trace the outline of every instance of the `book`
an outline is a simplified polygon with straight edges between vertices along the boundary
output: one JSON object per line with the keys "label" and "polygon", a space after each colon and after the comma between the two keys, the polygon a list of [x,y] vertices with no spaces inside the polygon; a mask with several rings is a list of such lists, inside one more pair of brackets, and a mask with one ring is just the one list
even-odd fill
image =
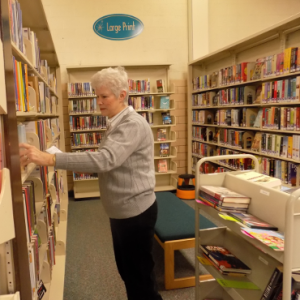
{"label": "book", "polygon": [[168,171],[167,160],[165,159],[160,159],[158,163],[158,172],[161,173],[167,173]]}
{"label": "book", "polygon": [[244,227],[240,230],[246,234],[251,236],[255,238],[264,244],[276,251],[284,251],[284,235],[278,232],[272,231],[270,230],[256,229]]}
{"label": "book", "polygon": [[162,93],[165,92],[164,85],[164,80],[160,79],[158,80],[156,80],[157,91],[158,93]]}
{"label": "book", "polygon": [[161,96],[160,99],[160,109],[169,109],[170,107],[170,101],[169,96]]}
{"label": "book", "polygon": [[274,188],[280,188],[281,186],[281,180],[278,178],[273,177],[259,173],[254,171],[249,171],[251,172],[243,172],[239,174],[236,174],[235,176],[242,179],[253,182],[263,185],[267,187]]}
{"label": "book", "polygon": [[161,112],[162,118],[162,124],[167,125],[172,124],[172,120],[170,114],[170,112],[163,112],[162,114]]}
{"label": "book", "polygon": [[251,228],[263,229],[267,229],[277,231],[278,229],[277,227],[272,225],[272,224],[265,222],[258,218],[250,214],[246,213],[237,213],[233,212],[227,214],[229,215],[241,223]]}
{"label": "book", "polygon": [[233,254],[227,249],[223,247],[219,246],[207,245],[200,245],[201,250],[223,271],[232,272],[237,272],[249,274],[251,273],[251,269]]}
{"label": "book", "polygon": [[243,201],[243,200],[247,203],[249,203],[251,198],[241,194],[235,192],[225,187],[215,186],[201,186],[200,189],[201,190],[205,192],[219,200],[227,202],[233,201],[237,201],[239,200]]}
{"label": "book", "polygon": [[158,129],[157,132],[157,141],[165,141],[167,136],[167,131],[164,127],[163,129]]}
{"label": "book", "polygon": [[260,300],[269,300],[274,299],[275,294],[277,286],[280,286],[281,280],[282,282],[283,272],[283,267],[279,266],[273,271],[273,272],[266,287]]}
{"label": "book", "polygon": [[168,143],[164,143],[160,144],[160,156],[163,157],[169,156],[170,152],[170,147]]}

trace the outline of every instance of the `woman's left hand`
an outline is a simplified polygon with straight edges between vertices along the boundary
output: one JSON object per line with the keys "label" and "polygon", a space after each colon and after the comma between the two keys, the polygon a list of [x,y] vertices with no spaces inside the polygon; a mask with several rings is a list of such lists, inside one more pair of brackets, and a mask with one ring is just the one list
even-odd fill
{"label": "woman's left hand", "polygon": [[20,158],[21,166],[25,166],[29,164],[30,163],[34,163],[38,165],[45,166],[54,166],[54,154],[49,154],[45,152],[43,152],[39,150],[34,146],[28,144],[22,143],[20,145],[19,143],[20,151]]}

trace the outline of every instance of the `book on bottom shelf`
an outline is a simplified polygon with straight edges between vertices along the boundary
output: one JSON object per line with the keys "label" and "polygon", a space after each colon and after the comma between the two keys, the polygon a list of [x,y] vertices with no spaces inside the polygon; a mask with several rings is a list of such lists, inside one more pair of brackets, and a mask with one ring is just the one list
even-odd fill
{"label": "book on bottom shelf", "polygon": [[199,246],[206,256],[208,256],[211,261],[218,266],[219,269],[223,272],[233,272],[240,273],[249,274],[251,273],[251,269],[233,254],[228,250],[225,248],[220,246],[206,245],[199,245]]}

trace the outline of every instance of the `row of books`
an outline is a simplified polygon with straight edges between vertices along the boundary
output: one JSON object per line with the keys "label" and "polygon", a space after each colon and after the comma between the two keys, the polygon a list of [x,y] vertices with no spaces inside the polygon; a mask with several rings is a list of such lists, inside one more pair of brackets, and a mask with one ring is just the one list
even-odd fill
{"label": "row of books", "polygon": [[299,186],[299,180],[300,170],[299,165],[292,162],[283,161],[274,159],[266,158],[261,158],[260,165],[260,172],[263,174],[276,178],[280,179],[283,183],[288,184],[292,186]]}
{"label": "row of books", "polygon": [[[68,83],[68,97],[85,96],[94,96],[95,92],[91,85],[91,82],[81,82],[76,83]],[[149,78],[147,79],[138,80],[134,79],[128,79],[128,89],[129,93],[150,93],[151,91],[150,80]],[[158,93],[160,93],[167,92],[165,86],[164,80],[162,79],[157,79],[156,82],[156,89]]]}
{"label": "row of books", "polygon": [[289,78],[288,78],[281,80],[269,82],[266,82],[262,84],[261,100],[262,103],[281,103],[288,102],[292,101],[299,102],[299,96],[300,92],[299,88],[300,80],[300,76],[297,77]]}
{"label": "row of books", "polygon": [[106,129],[107,123],[107,117],[106,117],[98,115],[96,116],[70,116],[69,118],[70,130],[74,131],[77,130],[83,130],[102,129]]}
{"label": "row of books", "polygon": [[283,52],[261,58],[259,58],[254,62],[243,62],[235,65],[220,69],[220,70],[208,75],[204,75],[193,78],[193,89],[198,90],[238,83],[241,83],[249,81],[287,74],[300,71],[300,61],[298,58],[298,47],[288,47]]}
{"label": "row of books", "polygon": [[[269,158],[258,156],[256,156],[259,162],[259,172],[265,175],[276,178],[280,179],[282,183],[288,184],[292,186],[298,186],[300,183],[298,179],[300,172],[300,165],[290,162]],[[213,156],[227,155],[238,154],[242,153],[228,149],[220,147],[211,146],[206,144],[194,142],[198,144],[192,144],[192,154],[198,155],[196,156],[192,156],[192,165],[194,169],[197,163],[200,158],[198,156],[208,157]],[[249,158],[244,158],[242,159],[232,159],[220,160],[219,163],[230,169],[224,171],[231,171],[232,169],[239,170],[249,170],[254,169],[254,161]],[[216,163],[207,162],[202,165],[199,171],[205,174],[210,173],[214,173],[220,171],[218,164]]]}
{"label": "row of books", "polygon": [[245,108],[223,109],[219,109],[214,111],[210,110],[192,110],[192,122],[200,124],[208,124],[239,127],[252,127],[264,129],[295,131],[300,131],[300,107],[274,107],[254,108]]}
{"label": "row of books", "polygon": [[154,96],[150,95],[151,96],[140,96],[136,97],[130,96],[128,99],[128,105],[132,106],[135,110],[152,109],[154,108]]}
{"label": "row of books", "polygon": [[[39,81],[37,76],[31,75],[27,65],[22,63],[18,61],[13,57],[13,66],[14,82],[16,102],[16,110],[19,111],[28,112],[32,111],[44,113],[54,113],[52,108],[57,106],[57,99],[55,96],[51,96],[49,86],[42,81]],[[30,94],[29,87],[33,88],[35,92],[35,100]],[[56,107],[55,112],[56,114]]]}
{"label": "row of books", "polygon": [[[228,172],[232,171],[229,168],[218,163],[212,162],[204,162],[200,167],[199,172],[202,174],[219,173]],[[197,162],[198,162],[199,158],[194,156],[192,158],[192,166],[193,170],[195,170]]]}
{"label": "row of books", "polygon": [[[211,128],[192,126],[192,137],[204,142],[215,142],[216,144],[255,151],[259,154],[263,155],[263,154],[292,159],[296,161],[300,161],[300,138],[297,134],[292,136],[276,134],[247,131],[241,131],[232,129],[220,128]],[[197,149],[197,142],[194,140],[193,144]]]}
{"label": "row of books", "polygon": [[[171,112],[163,112],[162,114],[161,112],[162,120],[162,124],[164,125],[168,125],[172,124],[172,119],[170,113]],[[149,124],[152,125],[154,120],[154,113],[150,112],[137,112],[143,117],[144,117]]]}
{"label": "row of books", "polygon": [[[150,95],[151,96],[142,96],[136,97],[130,96],[128,99],[128,105],[130,105],[136,110],[144,110],[155,109],[155,100],[154,96]],[[170,101],[169,96],[161,96],[159,102],[159,109],[169,109],[170,107]]]}
{"label": "row of books", "polygon": [[[73,180],[76,181],[91,179],[98,179],[98,174],[96,173],[83,173],[73,172]],[[79,149],[77,150],[72,150],[72,153],[92,152],[96,152],[98,150],[94,149]]]}
{"label": "row of books", "polygon": [[78,83],[68,83],[68,95],[69,97],[84,96],[95,96],[95,92],[91,85],[91,82],[80,82]]}
{"label": "row of books", "polygon": [[35,32],[28,27],[23,27],[22,22],[23,24],[22,12],[20,4],[17,0],[8,0],[9,10],[9,18],[10,34],[12,41],[16,46],[27,58],[31,63],[34,68],[41,74],[49,85],[53,88],[56,93],[57,89],[57,82],[55,76],[55,74],[50,72],[50,68],[48,65],[47,60],[42,60],[40,56],[40,51],[37,36]]}
{"label": "row of books", "polygon": [[97,102],[96,98],[91,98],[89,99],[75,99],[69,100],[69,102],[68,109],[69,113],[74,113],[72,114],[79,113],[93,113],[97,112]]}
{"label": "row of books", "polygon": [[128,79],[128,83],[129,93],[150,93],[150,80],[149,78],[147,79],[140,80]]}
{"label": "row of books", "polygon": [[100,132],[90,132],[88,133],[72,133],[71,136],[71,145],[72,147],[81,146],[86,146],[84,147],[93,146],[98,146],[100,145],[103,134]]}
{"label": "row of books", "polygon": [[[36,203],[41,201],[41,199],[35,199],[34,182],[31,180],[27,180],[22,186],[25,222],[27,242],[28,246],[28,253],[29,259],[32,295],[35,295],[41,279],[40,274],[41,267],[40,264],[40,257],[39,250],[42,244],[47,244],[45,255],[42,261],[47,260],[50,266],[50,276],[51,278],[52,268],[55,263],[55,251],[56,237],[51,212],[51,206],[53,202],[50,194],[47,194],[44,202],[39,212],[36,211]],[[43,234],[46,238],[46,240],[42,240],[37,229],[38,222],[42,222],[45,223],[45,227],[40,227],[46,229]],[[56,202],[54,211],[59,215],[60,209],[60,198],[58,189],[56,191]],[[59,187],[57,172],[55,172],[51,183],[57,188]],[[60,220],[58,216],[58,224]]]}
{"label": "row of books", "polygon": [[[150,93],[151,91],[150,78],[142,80],[128,79],[129,94],[130,93]],[[164,79],[157,79],[156,82],[156,87],[157,93],[160,93],[167,92],[165,86],[165,84]]]}

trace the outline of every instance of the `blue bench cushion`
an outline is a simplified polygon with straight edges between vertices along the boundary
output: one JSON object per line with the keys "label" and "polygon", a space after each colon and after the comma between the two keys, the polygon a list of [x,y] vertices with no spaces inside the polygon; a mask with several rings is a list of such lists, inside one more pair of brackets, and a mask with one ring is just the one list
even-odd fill
{"label": "blue bench cushion", "polygon": [[[156,198],[158,206],[158,214],[157,221],[155,227],[155,232],[158,237],[162,242],[174,240],[186,239],[195,237],[195,210],[181,200],[174,194],[170,192],[156,192]],[[216,225],[202,215],[200,217],[200,224],[199,228],[203,229],[216,227]]]}

